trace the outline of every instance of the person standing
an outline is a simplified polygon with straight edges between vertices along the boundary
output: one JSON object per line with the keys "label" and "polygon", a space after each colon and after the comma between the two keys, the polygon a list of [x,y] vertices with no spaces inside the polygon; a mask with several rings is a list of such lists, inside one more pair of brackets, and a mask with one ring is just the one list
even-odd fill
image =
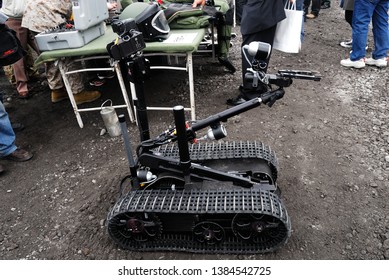
{"label": "person standing", "polygon": [[[248,0],[243,6],[241,23],[242,47],[251,43],[251,42],[258,41],[270,44],[272,47],[276,29],[277,23],[285,19],[284,2],[283,0],[264,0],[260,1],[256,0]],[[248,100],[258,97],[263,93],[267,91],[267,87],[256,88],[252,88],[252,84],[245,81],[245,76],[247,69],[251,67],[250,63],[245,58],[242,51],[242,84],[239,88],[240,94],[235,98],[228,99],[226,104],[233,106],[243,103]],[[266,73],[271,54],[264,62],[263,60],[264,66],[263,71]],[[294,2],[296,0],[289,0],[290,2]]]}
{"label": "person standing", "polygon": [[[69,19],[72,12],[72,4],[71,0],[53,0],[49,1],[43,0],[27,0],[22,21],[22,26],[28,29],[36,34],[49,30],[65,23]],[[53,62],[46,62],[46,76],[51,92],[51,100],[53,104],[69,98],[63,82],[61,74],[57,65]],[[101,95],[101,93],[97,91],[85,91],[86,75],[82,74],[70,74],[68,78],[77,105],[97,100]],[[74,63],[74,58],[65,58],[63,64],[65,72],[81,68],[79,63]]]}
{"label": "person standing", "polygon": [[[6,159],[21,162],[30,160],[33,156],[33,154],[26,150],[19,148],[15,145],[15,141],[16,137],[7,113],[2,102],[0,100],[0,159]],[[0,163],[0,175],[5,171],[5,167]]]}
{"label": "person standing", "polygon": [[[387,53],[389,49],[389,33],[388,16],[389,0],[355,0],[352,23],[352,51],[349,58],[341,60],[341,65],[345,67],[361,68],[365,67],[365,64],[380,67],[387,67]],[[371,58],[366,58],[366,45],[370,21],[372,21],[373,28],[374,48]]]}
{"label": "person standing", "polygon": [[[1,9],[4,14],[8,16],[8,19],[5,24],[11,29],[15,31],[23,49],[27,50],[29,44],[35,52],[39,54],[39,51],[28,29],[21,26],[23,14],[26,3],[27,0],[21,0],[17,1],[11,0],[4,0],[4,2]],[[15,77],[16,83],[16,87],[18,94],[19,98],[25,99],[29,97],[28,80],[29,80],[27,72],[27,63],[24,57],[12,65],[13,70]]]}
{"label": "person standing", "polygon": [[[5,159],[17,161],[21,162],[26,161],[32,158],[33,154],[26,150],[19,148],[15,145],[15,141],[16,137],[7,113],[1,99],[0,101],[0,159]],[[14,52],[18,55],[9,60],[4,60],[0,61],[2,66],[8,65],[22,59],[23,53],[17,52]],[[10,35],[13,37],[7,37],[2,34],[6,40],[19,41],[15,35]],[[8,28],[5,24],[5,22],[0,22],[0,31]],[[4,173],[5,168],[0,162],[0,174]],[[0,11],[2,17],[6,22],[7,17]],[[19,42],[17,45],[20,47]]]}
{"label": "person standing", "polygon": [[[304,0],[304,9],[305,17],[308,19],[313,19],[318,17],[319,15],[321,4],[321,0]],[[309,14],[309,7],[311,4],[311,11]]]}
{"label": "person standing", "polygon": [[[345,12],[345,20],[350,26],[352,29],[352,23],[354,4],[354,0],[342,0],[341,5],[341,6]],[[341,47],[350,48],[352,47],[352,39],[349,40],[340,42]]]}

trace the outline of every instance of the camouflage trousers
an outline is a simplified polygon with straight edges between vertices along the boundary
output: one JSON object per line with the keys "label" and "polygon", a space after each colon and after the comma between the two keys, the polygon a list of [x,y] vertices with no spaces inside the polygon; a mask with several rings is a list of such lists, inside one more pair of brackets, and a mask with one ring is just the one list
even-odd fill
{"label": "camouflage trousers", "polygon": [[[45,72],[47,81],[50,89],[55,90],[60,89],[64,87],[64,83],[57,62],[46,62],[45,67]],[[84,73],[76,73],[74,74],[67,75],[68,80],[72,90],[73,94],[77,94],[84,90],[85,83],[86,81],[86,77]],[[71,58],[65,58],[61,60],[63,67],[65,72],[71,71],[83,68],[80,62],[75,62],[73,57]],[[35,37],[39,33],[33,32]]]}
{"label": "camouflage trousers", "polygon": [[[64,83],[58,66],[56,62],[47,62],[46,65],[46,76],[48,84],[51,90],[56,90],[64,87]],[[73,74],[67,75],[68,80],[72,90],[73,94],[77,94],[84,90],[86,80],[86,76],[82,73],[77,73]],[[65,72],[77,70],[77,69],[82,69],[82,65],[78,62],[74,62],[74,58],[66,58],[61,61]]]}

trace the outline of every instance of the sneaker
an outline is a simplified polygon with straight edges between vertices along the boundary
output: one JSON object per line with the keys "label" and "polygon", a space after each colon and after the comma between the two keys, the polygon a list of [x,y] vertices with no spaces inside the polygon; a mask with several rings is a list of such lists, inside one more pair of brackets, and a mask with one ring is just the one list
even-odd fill
{"label": "sneaker", "polygon": [[21,162],[22,162],[30,160],[33,156],[33,154],[28,151],[25,150],[20,148],[17,148],[15,151],[8,155],[3,158],[6,159],[14,161]]}
{"label": "sneaker", "polygon": [[[352,48],[352,39],[349,41],[344,41],[340,43],[340,46],[347,48]],[[366,44],[365,50],[368,50],[369,48],[368,44],[367,46]],[[350,52],[351,54],[351,51]]]}
{"label": "sneaker", "polygon": [[111,79],[115,77],[115,73],[113,72],[108,71],[110,72],[99,73],[98,72],[97,77],[102,80],[103,79]]}
{"label": "sneaker", "polygon": [[67,92],[65,88],[59,88],[61,89],[52,90],[51,95],[51,99],[52,103],[56,103],[69,98]]}
{"label": "sneaker", "polygon": [[308,19],[313,19],[317,17],[317,15],[310,13],[308,15],[307,13],[305,17]]}
{"label": "sneaker", "polygon": [[350,58],[346,59],[341,60],[340,64],[345,67],[362,68],[366,67],[365,66],[365,58],[359,59],[361,60],[351,61]]}
{"label": "sneaker", "polygon": [[330,8],[330,4],[323,4],[323,6],[322,4],[320,8],[322,9],[326,9]]}
{"label": "sneaker", "polygon": [[84,91],[86,90],[74,95],[74,99],[75,99],[77,105],[81,105],[80,104],[92,102],[100,98],[101,94],[99,91]]}
{"label": "sneaker", "polygon": [[352,40],[348,40],[350,41],[344,41],[340,43],[340,46],[347,48],[351,48],[352,46]]}
{"label": "sneaker", "polygon": [[365,61],[366,65],[381,67],[386,67],[388,63],[388,61],[386,57],[378,59],[371,58],[367,58]]}

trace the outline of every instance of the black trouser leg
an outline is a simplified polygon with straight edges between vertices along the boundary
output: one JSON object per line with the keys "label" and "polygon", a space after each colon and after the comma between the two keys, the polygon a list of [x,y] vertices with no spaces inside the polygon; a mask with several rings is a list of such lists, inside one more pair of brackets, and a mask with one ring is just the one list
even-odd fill
{"label": "black trouser leg", "polygon": [[353,11],[351,10],[345,10],[345,19],[348,24],[349,22],[349,24],[352,29],[352,23]]}
{"label": "black trouser leg", "polygon": [[314,14],[316,16],[320,15],[319,14],[320,9],[321,5],[321,0],[312,0],[312,5],[311,10],[313,15]]}
{"label": "black trouser leg", "polygon": [[311,0],[304,0],[303,4],[303,8],[304,14],[308,14],[308,10],[311,3]]}
{"label": "black trouser leg", "polygon": [[[276,25],[272,27],[262,31],[250,34],[244,35],[242,35],[243,40],[242,43],[242,47],[251,43],[251,42],[258,41],[266,43],[269,43],[272,47],[276,29]],[[246,69],[251,67],[251,62],[247,62],[242,52],[242,77],[244,80],[244,76],[247,71],[248,70]],[[270,59],[271,53],[270,53],[269,58],[265,61],[268,65]],[[267,64],[264,70],[265,73],[267,70]],[[251,59],[250,56],[249,59]]]}
{"label": "black trouser leg", "polygon": [[[272,47],[276,29],[276,25],[272,27],[262,31],[246,35],[242,35],[243,39],[242,46],[247,45],[252,42],[257,41],[269,43]],[[256,97],[260,94],[262,90],[261,88],[255,89],[252,88],[251,84],[246,83],[244,78],[247,71],[247,68],[251,68],[251,64],[247,61],[242,52],[242,72],[243,90],[241,93],[245,99],[251,99]],[[266,74],[271,54],[271,52],[269,56],[265,61],[265,67],[262,69]],[[248,57],[249,59],[253,59],[249,56]]]}

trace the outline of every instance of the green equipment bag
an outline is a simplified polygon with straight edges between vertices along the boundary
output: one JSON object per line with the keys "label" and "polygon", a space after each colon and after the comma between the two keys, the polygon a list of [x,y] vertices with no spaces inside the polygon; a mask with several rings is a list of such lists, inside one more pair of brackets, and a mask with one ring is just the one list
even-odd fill
{"label": "green equipment bag", "polygon": [[204,28],[209,26],[209,19],[217,12],[214,7],[206,6],[202,8],[193,8],[191,3],[167,3],[163,5],[165,15],[172,30],[173,29],[189,29]]}

